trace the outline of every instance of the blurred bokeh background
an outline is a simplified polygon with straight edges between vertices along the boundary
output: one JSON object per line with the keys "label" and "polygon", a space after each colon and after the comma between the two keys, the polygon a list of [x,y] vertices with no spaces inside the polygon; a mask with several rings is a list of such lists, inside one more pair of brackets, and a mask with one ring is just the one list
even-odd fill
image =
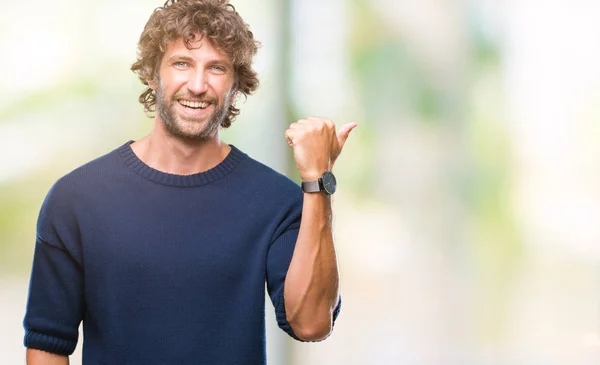
{"label": "blurred bokeh background", "polygon": [[[241,105],[242,114],[222,138],[297,181],[283,132],[294,120],[311,115],[358,123],[336,167],[339,189],[335,199],[337,249],[340,263],[343,309],[332,336],[321,344],[297,344],[273,326],[272,304],[267,303],[269,364],[539,365],[600,363],[600,46],[600,0],[455,0],[236,0],[232,1],[263,45],[255,62],[262,82],[258,92]],[[0,364],[18,364],[24,361],[22,320],[35,238],[35,224],[41,203],[53,181],[80,165],[150,131],[152,123],[136,100],[143,87],[129,68],[135,58],[137,39],[152,10],[163,3],[150,1],[0,0],[0,251]],[[71,363],[80,364],[80,345]]]}

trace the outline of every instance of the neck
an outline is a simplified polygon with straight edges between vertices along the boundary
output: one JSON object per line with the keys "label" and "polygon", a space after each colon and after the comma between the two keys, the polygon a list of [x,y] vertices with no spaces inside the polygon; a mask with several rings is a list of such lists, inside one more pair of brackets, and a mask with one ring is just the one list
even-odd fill
{"label": "neck", "polygon": [[192,140],[184,139],[169,134],[163,129],[157,126],[161,123],[156,123],[155,128],[149,135],[133,143],[131,147],[136,155],[147,165],[157,170],[167,173],[178,175],[189,175],[206,171],[214,167],[224,160],[232,148],[220,140],[218,133],[212,138],[208,140]]}

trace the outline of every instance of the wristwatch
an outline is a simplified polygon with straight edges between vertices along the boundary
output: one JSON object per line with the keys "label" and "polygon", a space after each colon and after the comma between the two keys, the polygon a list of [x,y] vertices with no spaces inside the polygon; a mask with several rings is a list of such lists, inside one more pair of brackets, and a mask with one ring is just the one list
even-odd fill
{"label": "wristwatch", "polygon": [[322,192],[327,195],[332,195],[336,190],[336,181],[335,177],[331,171],[325,171],[319,179],[317,180],[302,182],[301,186],[303,191],[308,193],[317,192]]}

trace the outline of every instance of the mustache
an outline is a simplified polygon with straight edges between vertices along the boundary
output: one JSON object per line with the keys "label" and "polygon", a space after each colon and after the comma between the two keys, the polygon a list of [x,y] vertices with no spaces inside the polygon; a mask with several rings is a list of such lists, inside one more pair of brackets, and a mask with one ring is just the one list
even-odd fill
{"label": "mustache", "polygon": [[218,102],[217,101],[216,97],[212,97],[207,95],[197,95],[186,93],[183,93],[179,94],[175,94],[172,98],[173,102],[179,99],[183,99],[194,102],[206,102],[215,104]]}

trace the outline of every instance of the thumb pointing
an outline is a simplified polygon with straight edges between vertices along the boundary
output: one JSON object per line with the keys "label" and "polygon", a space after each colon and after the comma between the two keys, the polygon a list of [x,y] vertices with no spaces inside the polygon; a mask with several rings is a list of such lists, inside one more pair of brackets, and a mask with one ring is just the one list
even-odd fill
{"label": "thumb pointing", "polygon": [[358,124],[353,122],[349,123],[347,123],[340,127],[337,132],[337,138],[339,142],[340,145],[343,145],[348,137],[351,131],[358,126]]}

